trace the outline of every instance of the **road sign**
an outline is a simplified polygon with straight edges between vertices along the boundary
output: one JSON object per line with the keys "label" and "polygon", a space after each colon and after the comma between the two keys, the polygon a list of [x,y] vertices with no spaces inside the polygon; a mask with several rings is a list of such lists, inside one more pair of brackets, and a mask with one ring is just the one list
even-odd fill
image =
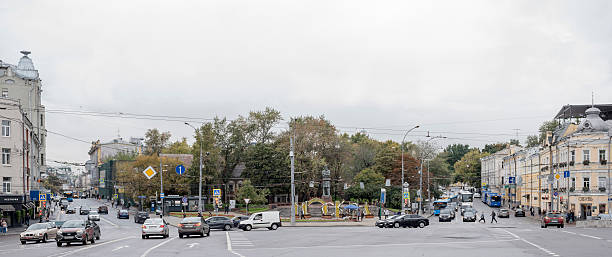
{"label": "road sign", "polygon": [[150,179],[154,176],[155,176],[157,172],[150,166],[144,170],[143,173],[148,179]]}
{"label": "road sign", "polygon": [[166,198],[165,197],[164,193],[160,193],[160,198],[162,199]]}
{"label": "road sign", "polygon": [[148,198],[145,196],[138,196],[138,198],[144,199]]}
{"label": "road sign", "polygon": [[555,179],[558,180],[562,177],[561,176],[559,173],[556,173],[554,176]]}
{"label": "road sign", "polygon": [[118,199],[118,194],[114,194],[113,198],[114,196],[114,199]]}
{"label": "road sign", "polygon": [[221,197],[221,189],[213,189],[213,197]]}
{"label": "road sign", "polygon": [[509,177],[509,184],[514,184],[516,182],[515,177]]}
{"label": "road sign", "polygon": [[181,175],[185,173],[185,167],[183,165],[180,165],[176,166],[175,170],[177,174]]}
{"label": "road sign", "polygon": [[182,200],[183,203],[187,203],[188,199],[187,197],[183,197]]}
{"label": "road sign", "polygon": [[570,176],[570,171],[568,170],[566,171],[564,171],[564,178],[569,178]]}
{"label": "road sign", "polygon": [[385,203],[386,197],[386,189],[382,188],[381,189],[380,201],[383,205]]}
{"label": "road sign", "polygon": [[43,202],[46,201],[46,194],[39,194],[39,201]]}
{"label": "road sign", "polygon": [[250,199],[246,199],[246,197],[244,200],[247,205],[250,201]]}
{"label": "road sign", "polygon": [[404,200],[405,199],[409,199],[410,197],[410,193],[408,192],[404,192],[403,195]]}
{"label": "road sign", "polygon": [[553,194],[556,198],[558,196],[558,192],[554,192]]}

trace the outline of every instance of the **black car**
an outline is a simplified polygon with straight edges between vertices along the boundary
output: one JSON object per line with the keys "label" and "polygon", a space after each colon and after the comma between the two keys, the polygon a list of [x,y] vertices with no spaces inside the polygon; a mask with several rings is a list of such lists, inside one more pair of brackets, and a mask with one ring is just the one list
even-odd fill
{"label": "black car", "polygon": [[66,209],[66,214],[75,214],[76,212],[75,208],[73,207],[75,206],[67,206]]}
{"label": "black car", "polygon": [[240,222],[241,221],[250,219],[249,218],[249,216],[237,216],[233,218],[232,217],[233,224],[234,222],[234,227],[238,227],[238,226]]}
{"label": "black car", "polygon": [[79,210],[79,214],[82,215],[88,215],[90,211],[90,208],[86,206],[81,206]]}
{"label": "black car", "polygon": [[515,212],[514,216],[517,217],[525,217],[526,215],[525,216],[525,211],[521,208],[517,208],[515,211]]}
{"label": "black car", "polygon": [[143,224],[145,220],[149,218],[149,213],[147,212],[138,212],[134,217],[134,222],[137,223]]}
{"label": "black car", "polygon": [[103,205],[104,206],[99,206],[98,209],[98,213],[101,214],[108,214],[108,207]]}
{"label": "black car", "polygon": [[454,216],[454,212],[449,209],[444,209],[440,210],[439,218],[439,222],[449,222],[453,220],[455,215]]}
{"label": "black car", "polygon": [[415,214],[408,214],[399,217],[394,220],[393,227],[400,227],[400,226],[404,228],[409,227],[415,227],[424,228],[424,227],[429,225],[429,220],[426,218],[422,216]]}
{"label": "black car", "polygon": [[463,217],[463,222],[475,222],[476,220],[476,213],[471,211],[465,211]]}
{"label": "black car", "polygon": [[124,209],[117,211],[117,219],[121,219],[126,218],[124,219],[129,219],[129,211],[125,209]]}
{"label": "black car", "polygon": [[230,219],[228,217],[220,216],[216,216],[208,218],[205,221],[211,229],[217,229],[230,230],[233,226],[234,228],[234,222]]}

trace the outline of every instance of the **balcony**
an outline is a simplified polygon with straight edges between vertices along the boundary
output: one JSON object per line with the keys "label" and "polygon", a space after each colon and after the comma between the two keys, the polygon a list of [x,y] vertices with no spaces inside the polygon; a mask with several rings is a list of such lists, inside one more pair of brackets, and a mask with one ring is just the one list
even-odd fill
{"label": "balcony", "polygon": [[590,163],[590,161],[588,160],[584,160],[583,163],[583,165],[588,166]]}
{"label": "balcony", "polygon": [[606,165],[607,164],[607,160],[600,160],[600,164],[602,165]]}
{"label": "balcony", "polygon": [[606,192],[606,187],[600,187],[598,188],[599,192]]}

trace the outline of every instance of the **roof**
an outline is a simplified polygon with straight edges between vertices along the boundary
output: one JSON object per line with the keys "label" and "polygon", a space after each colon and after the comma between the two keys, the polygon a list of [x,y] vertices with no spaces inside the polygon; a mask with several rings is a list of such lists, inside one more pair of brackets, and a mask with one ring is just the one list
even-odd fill
{"label": "roof", "polygon": [[193,155],[191,154],[160,154],[161,157],[164,157],[177,159],[183,163],[186,168],[187,169],[188,169],[192,166],[193,160]]}
{"label": "roof", "polygon": [[27,56],[31,53],[28,51],[21,51],[23,55],[16,66],[11,64],[0,61],[0,67],[7,67],[14,71],[16,76],[25,79],[39,79],[39,73],[35,68],[32,60]]}
{"label": "roof", "polygon": [[601,111],[600,116],[603,120],[608,120],[612,119],[612,104],[600,104],[598,105],[566,105],[562,107],[554,118],[557,119],[581,118],[586,117],[586,113],[587,109],[594,107],[598,108]]}

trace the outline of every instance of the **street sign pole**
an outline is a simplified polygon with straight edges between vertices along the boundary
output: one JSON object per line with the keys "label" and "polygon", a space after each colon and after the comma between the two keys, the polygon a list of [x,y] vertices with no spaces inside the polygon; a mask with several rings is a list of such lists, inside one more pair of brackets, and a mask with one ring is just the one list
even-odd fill
{"label": "street sign pole", "polygon": [[[160,183],[161,195],[163,195],[163,172],[162,161],[161,156],[158,156],[160,161]],[[163,217],[164,211],[164,200],[165,199],[161,198],[161,215],[159,216]]]}
{"label": "street sign pole", "polygon": [[291,169],[291,197],[290,195],[291,201],[291,209],[290,222],[292,226],[295,226],[295,216],[296,212],[295,207],[295,194],[294,173],[294,151],[293,140],[293,136],[291,136],[290,139],[290,149]]}

